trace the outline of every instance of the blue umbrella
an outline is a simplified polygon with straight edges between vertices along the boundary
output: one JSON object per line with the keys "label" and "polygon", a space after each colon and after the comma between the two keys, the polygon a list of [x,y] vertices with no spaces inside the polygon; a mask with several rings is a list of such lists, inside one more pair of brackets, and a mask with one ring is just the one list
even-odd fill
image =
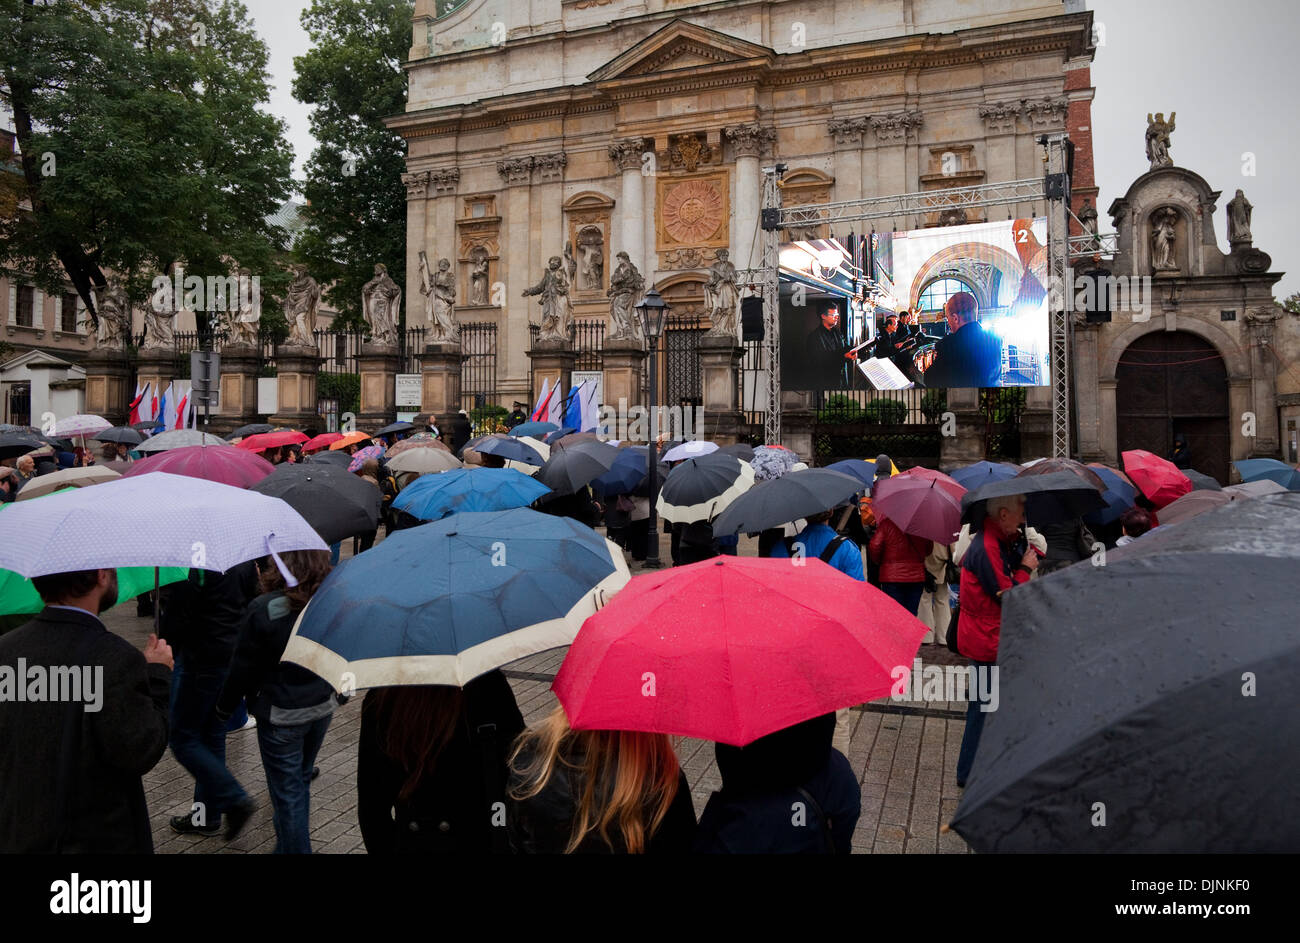
{"label": "blue umbrella", "polygon": [[498,511],[527,507],[551,490],[538,481],[514,469],[464,468],[419,477],[399,493],[392,505],[394,509],[404,511],[421,520],[438,520],[452,513]]}
{"label": "blue umbrella", "polygon": [[[567,435],[576,433],[580,431],[571,427],[566,426],[545,435],[542,440],[547,444],[552,444]],[[523,433],[524,436],[529,433]]]}
{"label": "blue umbrella", "polygon": [[560,426],[553,423],[542,421],[531,421],[522,423],[510,429],[508,435],[516,437],[527,436],[541,436],[559,430]]}
{"label": "blue umbrella", "polygon": [[575,520],[522,509],[483,513],[467,512],[393,534],[371,549],[332,571],[300,617],[282,659],[304,666],[341,690],[396,685],[462,685],[484,673],[528,655],[570,644],[584,620],[601,608],[630,578],[621,549]]}
{"label": "blue umbrella", "polygon": [[497,438],[493,437],[484,440],[474,446],[474,450],[482,454],[493,454],[509,460],[521,461],[527,464],[542,466],[546,460],[537,451],[527,444],[508,438]]}
{"label": "blue umbrella", "polygon": [[1270,480],[1291,491],[1300,491],[1300,470],[1274,459],[1251,459],[1239,461],[1233,463],[1241,475],[1244,482],[1251,482],[1261,480]]}
{"label": "blue umbrella", "polygon": [[633,446],[620,451],[609,471],[593,480],[590,484],[593,491],[597,496],[624,494],[630,493],[642,483],[647,477],[648,446]]}
{"label": "blue umbrella", "polygon": [[1115,471],[1109,468],[1090,464],[1089,468],[1101,478],[1105,486],[1102,497],[1106,504],[1105,508],[1085,515],[1084,520],[1088,524],[1105,525],[1119,519],[1128,509],[1134,506],[1137,493],[1135,488]]}
{"label": "blue umbrella", "polygon": [[854,477],[863,483],[865,490],[871,488],[874,482],[875,474],[875,464],[856,459],[837,461],[825,467],[830,470]]}
{"label": "blue umbrella", "polygon": [[994,482],[1007,480],[1016,476],[1021,469],[1007,463],[997,463],[986,461],[981,461],[974,464],[957,469],[949,473],[949,477],[956,481],[969,491],[976,490],[984,485]]}

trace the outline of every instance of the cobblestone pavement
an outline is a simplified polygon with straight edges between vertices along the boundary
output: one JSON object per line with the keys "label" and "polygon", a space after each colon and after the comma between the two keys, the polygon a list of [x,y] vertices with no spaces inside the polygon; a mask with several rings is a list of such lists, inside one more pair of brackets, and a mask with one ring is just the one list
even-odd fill
{"label": "cobblestone pavement", "polygon": [[[886,699],[854,709],[848,758],[862,786],[862,811],[853,840],[853,853],[966,853],[969,849],[957,833],[940,834],[940,827],[954,815],[960,793],[952,776],[964,728],[965,703],[896,704]],[[254,728],[231,733],[227,739],[227,763],[259,808],[241,836],[229,845],[221,837],[179,836],[170,829],[168,818],[189,811],[194,782],[169,751],[143,780],[152,821],[155,850],[160,853],[271,853],[275,843],[269,800]],[[316,853],[366,853],[356,816],[356,768],[361,696],[337,710],[316,763],[322,772],[313,785],[311,804],[311,840]],[[532,725],[558,704],[549,686],[566,650],[555,650],[520,660],[505,668],[526,723]],[[711,791],[721,786],[711,742],[682,739],[676,749],[688,779],[697,816],[702,811]],[[128,602],[106,614],[109,627],[142,648],[152,628],[152,620],[135,616],[135,606]],[[925,664],[951,665],[961,661],[939,645],[922,645],[918,655]],[[757,542],[741,539],[741,554],[755,555]],[[661,558],[668,561],[667,538],[661,548]]]}

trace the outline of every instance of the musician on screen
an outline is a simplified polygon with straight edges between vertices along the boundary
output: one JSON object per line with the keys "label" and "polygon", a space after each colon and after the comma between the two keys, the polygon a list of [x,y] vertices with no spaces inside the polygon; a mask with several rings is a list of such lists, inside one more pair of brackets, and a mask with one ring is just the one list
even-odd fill
{"label": "musician on screen", "polygon": [[932,388],[981,388],[998,386],[1001,375],[1001,340],[983,327],[979,320],[977,299],[969,292],[958,292],[950,297],[943,308],[950,332],[936,344],[934,361],[924,373],[925,385]]}
{"label": "musician on screen", "polygon": [[849,349],[849,345],[840,326],[840,313],[837,306],[832,305],[820,314],[821,324],[809,333],[805,342],[806,363],[811,376],[816,377],[819,384],[824,383],[826,389],[847,388],[850,383],[850,360],[856,360],[857,353]]}

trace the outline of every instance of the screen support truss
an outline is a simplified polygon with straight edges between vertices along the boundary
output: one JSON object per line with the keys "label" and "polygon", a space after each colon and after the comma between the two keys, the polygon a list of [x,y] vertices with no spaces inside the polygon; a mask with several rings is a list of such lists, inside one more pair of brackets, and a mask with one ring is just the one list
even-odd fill
{"label": "screen support truss", "polygon": [[[991,207],[1043,201],[1048,209],[1048,276],[1056,286],[1066,286],[1070,248],[1081,254],[1068,238],[1068,181],[1049,196],[1046,177],[829,203],[804,205],[787,209],[781,208],[780,174],[784,167],[764,168],[763,210],[775,212],[776,228],[763,228],[761,266],[752,271],[752,281],[762,286],[767,354],[769,361],[765,436],[767,444],[780,444],[779,285],[778,252],[781,228],[913,217],[954,208]],[[1065,290],[1048,292],[1052,386],[1053,457],[1069,457],[1069,324],[1064,302]],[[1044,159],[1046,175],[1066,175],[1066,133],[1056,133],[1039,140],[1047,152]]]}

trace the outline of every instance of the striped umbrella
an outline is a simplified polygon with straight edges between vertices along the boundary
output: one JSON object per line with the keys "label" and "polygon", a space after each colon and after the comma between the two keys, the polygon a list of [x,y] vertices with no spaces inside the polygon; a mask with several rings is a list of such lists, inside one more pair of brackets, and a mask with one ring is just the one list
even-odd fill
{"label": "striped umbrella", "polygon": [[737,498],[751,487],[755,482],[754,468],[731,455],[714,454],[698,458],[687,459],[672,469],[664,482],[656,504],[656,510],[663,519],[675,523],[691,523],[710,520],[724,510]]}

